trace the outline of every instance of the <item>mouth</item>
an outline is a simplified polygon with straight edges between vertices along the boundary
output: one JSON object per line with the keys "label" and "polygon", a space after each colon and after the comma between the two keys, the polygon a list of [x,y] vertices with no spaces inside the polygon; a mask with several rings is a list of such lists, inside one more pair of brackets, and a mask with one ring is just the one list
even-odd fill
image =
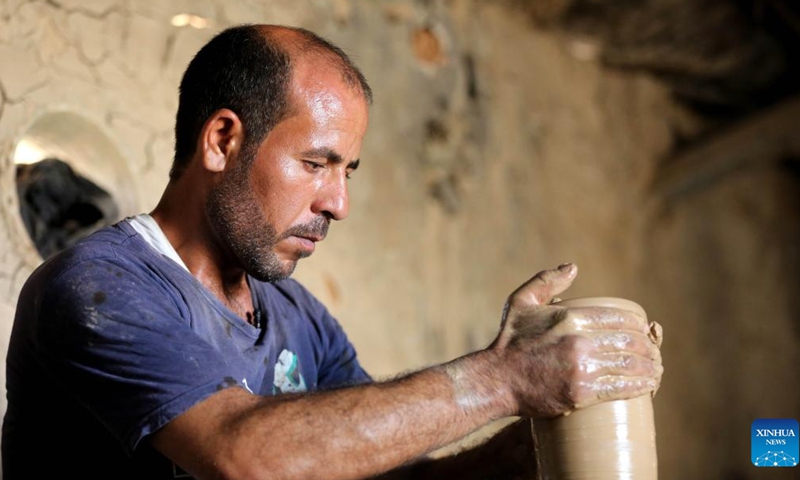
{"label": "mouth", "polygon": [[311,236],[305,236],[295,235],[293,237],[300,246],[301,250],[302,250],[309,254],[315,250],[315,246],[316,242],[320,241],[325,237]]}
{"label": "mouth", "polygon": [[286,231],[283,237],[291,240],[299,248],[301,256],[309,256],[315,249],[315,244],[325,239],[327,233],[329,222],[324,217],[320,216],[311,222],[293,227]]}
{"label": "mouth", "polygon": [[322,241],[326,237],[319,235],[294,235],[298,238],[310,241],[311,242],[316,243]]}

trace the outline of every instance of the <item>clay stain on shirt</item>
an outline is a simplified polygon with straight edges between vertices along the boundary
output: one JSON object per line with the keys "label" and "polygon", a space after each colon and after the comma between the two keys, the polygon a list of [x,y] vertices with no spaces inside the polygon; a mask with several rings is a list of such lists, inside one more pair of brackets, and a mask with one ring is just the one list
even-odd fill
{"label": "clay stain on shirt", "polygon": [[98,291],[93,294],[92,299],[94,303],[94,304],[99,305],[105,302],[107,297],[105,292],[99,291]]}

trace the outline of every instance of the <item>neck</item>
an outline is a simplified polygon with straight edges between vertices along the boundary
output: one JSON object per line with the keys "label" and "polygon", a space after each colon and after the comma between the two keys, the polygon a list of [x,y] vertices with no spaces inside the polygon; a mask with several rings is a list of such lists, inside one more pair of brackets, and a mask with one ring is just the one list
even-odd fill
{"label": "neck", "polygon": [[247,277],[244,270],[226,249],[216,239],[205,212],[205,193],[200,182],[187,177],[191,172],[186,170],[179,179],[171,181],[166,188],[158,204],[151,214],[189,270],[191,274],[224,304],[243,319],[248,319],[253,316],[253,304]]}

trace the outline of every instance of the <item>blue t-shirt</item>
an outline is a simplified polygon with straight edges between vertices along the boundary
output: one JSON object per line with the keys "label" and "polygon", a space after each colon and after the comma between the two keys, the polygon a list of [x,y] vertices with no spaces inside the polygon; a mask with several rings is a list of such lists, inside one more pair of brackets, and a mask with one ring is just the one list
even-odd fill
{"label": "blue t-shirt", "polygon": [[222,389],[237,385],[259,395],[265,395],[331,388],[370,381],[340,326],[319,301],[293,279],[267,283],[248,277],[255,307],[262,313],[263,328],[254,327],[228,309],[182,266],[156,252],[126,221],[101,230],[41,265],[28,280],[20,295],[7,358],[8,407],[3,426],[2,457],[5,480],[58,477],[88,479],[161,478],[184,478],[175,467],[141,440],[195,404]]}

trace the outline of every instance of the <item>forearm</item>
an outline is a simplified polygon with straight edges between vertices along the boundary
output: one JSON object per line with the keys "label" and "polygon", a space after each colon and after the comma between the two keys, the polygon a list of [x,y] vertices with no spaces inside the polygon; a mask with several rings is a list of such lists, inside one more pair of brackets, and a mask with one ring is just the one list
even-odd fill
{"label": "forearm", "polygon": [[[264,414],[265,421],[257,421],[263,436],[283,444],[283,448],[298,456],[293,462],[296,468],[290,478],[363,478],[395,467],[459,439],[490,421],[508,414],[509,404],[499,387],[491,385],[485,354],[474,354],[443,366],[416,373],[396,381],[313,395],[283,403],[276,409],[266,408]],[[285,422],[286,417],[296,419],[291,423]],[[292,449],[284,442],[291,438]]]}
{"label": "forearm", "polygon": [[[195,439],[190,435],[157,442],[156,447],[188,441],[197,443],[186,451],[205,450],[206,459],[198,465],[196,459],[183,459],[200,479],[208,475],[236,478],[299,478],[353,479],[370,477],[407,463],[434,450],[457,440],[491,421],[514,414],[514,404],[493,371],[492,352],[477,352],[444,365],[424,370],[396,380],[298,396],[264,398],[250,404],[218,405],[219,415],[210,417],[219,427],[204,429],[202,438]],[[189,419],[191,425],[203,424],[204,419]],[[226,413],[226,409],[238,412],[233,416]]]}

